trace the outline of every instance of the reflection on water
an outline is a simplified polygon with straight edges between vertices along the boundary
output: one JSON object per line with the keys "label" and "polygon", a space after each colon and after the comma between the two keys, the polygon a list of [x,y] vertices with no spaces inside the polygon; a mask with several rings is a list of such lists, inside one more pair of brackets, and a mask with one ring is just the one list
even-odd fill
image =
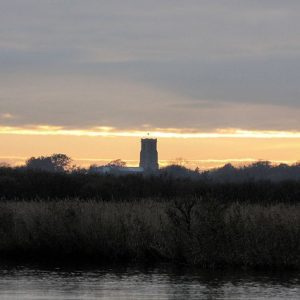
{"label": "reflection on water", "polygon": [[2,266],[0,270],[0,299],[110,299],[227,299],[299,299],[300,291],[300,273],[245,273],[212,271],[208,272],[183,269],[175,269],[165,266],[146,268],[133,266],[121,268],[109,268],[105,267],[96,269],[86,268],[54,268],[12,267]]}

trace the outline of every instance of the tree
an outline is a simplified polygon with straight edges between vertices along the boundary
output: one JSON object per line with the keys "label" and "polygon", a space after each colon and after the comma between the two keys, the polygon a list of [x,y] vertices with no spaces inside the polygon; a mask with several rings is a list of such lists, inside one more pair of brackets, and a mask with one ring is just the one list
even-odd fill
{"label": "tree", "polygon": [[108,163],[106,166],[111,167],[122,168],[126,167],[126,162],[120,159],[115,159],[117,160],[114,160]]}
{"label": "tree", "polygon": [[50,172],[54,172],[55,170],[55,169],[50,157],[47,157],[41,156],[39,157],[32,157],[26,161],[26,167],[29,169],[37,170],[41,170]]}
{"label": "tree", "polygon": [[183,167],[186,167],[188,165],[188,161],[184,158],[180,157],[177,157],[172,163],[171,161],[171,165],[175,165]]}
{"label": "tree", "polygon": [[195,175],[195,173],[189,169],[183,166],[177,164],[173,164],[165,167],[161,169],[161,174],[164,174],[175,178],[179,178],[190,177],[194,175]]}
{"label": "tree", "polygon": [[40,170],[50,172],[63,172],[67,170],[70,165],[72,161],[72,159],[66,155],[64,154],[54,154],[51,156],[46,157],[44,156],[37,157],[32,157],[26,161],[26,167],[29,169]]}
{"label": "tree", "polygon": [[9,164],[5,162],[1,162],[0,164],[0,168],[11,168],[10,164]]}
{"label": "tree", "polygon": [[66,171],[70,165],[72,161],[72,159],[66,155],[64,154],[54,154],[51,156],[51,160],[54,166],[56,172],[57,171],[61,171],[59,172]]}

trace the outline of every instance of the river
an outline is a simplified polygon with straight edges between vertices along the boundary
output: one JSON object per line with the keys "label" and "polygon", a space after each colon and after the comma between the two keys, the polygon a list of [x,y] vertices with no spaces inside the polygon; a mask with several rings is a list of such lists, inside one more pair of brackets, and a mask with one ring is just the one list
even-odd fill
{"label": "river", "polygon": [[225,299],[300,299],[300,272],[247,272],[225,271],[202,271],[185,268],[176,268],[165,265],[153,267],[130,266],[122,267],[68,267],[7,266],[3,265],[0,268],[0,299],[8,300],[17,299],[51,299],[55,300],[62,299],[105,299],[109,300],[118,299]]}

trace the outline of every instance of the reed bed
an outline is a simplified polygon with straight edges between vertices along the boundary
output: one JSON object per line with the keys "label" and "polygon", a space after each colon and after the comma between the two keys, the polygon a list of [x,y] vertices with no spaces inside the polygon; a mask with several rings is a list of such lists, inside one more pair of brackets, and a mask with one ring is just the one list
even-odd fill
{"label": "reed bed", "polygon": [[108,261],[121,262],[128,261],[151,262],[169,262],[193,265],[205,268],[245,267],[252,268],[300,268],[300,204],[280,204],[266,205],[233,203],[223,206],[215,200],[205,200],[190,198],[184,198],[170,201],[149,199],[118,202],[68,200],[50,201],[6,201],[0,203],[0,254],[2,258],[32,259],[45,261],[58,259],[75,261],[82,260],[104,262]]}

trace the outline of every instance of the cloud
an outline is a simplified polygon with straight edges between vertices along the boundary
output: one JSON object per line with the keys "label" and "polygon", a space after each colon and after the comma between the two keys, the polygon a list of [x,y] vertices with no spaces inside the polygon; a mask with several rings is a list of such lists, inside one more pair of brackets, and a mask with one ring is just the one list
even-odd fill
{"label": "cloud", "polygon": [[0,100],[0,111],[8,111],[19,118],[0,120],[1,125],[10,125],[21,126],[45,124],[55,126],[62,126],[70,128],[81,128],[105,126],[128,129],[139,129],[144,128],[144,124],[148,124],[148,128],[198,128],[198,130],[213,130],[217,128],[237,128],[267,130],[300,130],[298,119],[300,111],[298,106],[284,105],[273,103],[260,103],[248,101],[241,102],[218,99],[188,97],[178,92],[142,84],[138,82],[121,79],[97,77],[86,77],[70,75],[61,77],[24,78],[21,82],[7,78],[0,83],[2,96]]}
{"label": "cloud", "polygon": [[[197,131],[197,128],[193,129],[189,128],[151,128],[151,136],[158,138],[195,139],[254,139],[300,139],[300,131],[263,131],[253,130],[253,131],[234,128],[228,129],[219,129],[213,132],[201,132]],[[124,130],[111,127],[97,127],[84,129],[74,129],[44,125],[40,125],[36,126],[28,126],[24,128],[18,127],[0,127],[0,135],[39,136],[59,136],[92,137],[137,137],[141,138],[149,136],[149,131],[141,130]]]}
{"label": "cloud", "polygon": [[2,0],[0,15],[0,112],[9,112],[19,118],[0,118],[2,124],[21,126],[39,124],[47,124],[73,128],[95,126],[110,126],[120,128],[139,128],[146,124],[155,127],[195,128],[209,130],[227,127],[276,130],[300,130],[298,123],[300,87],[299,81],[300,57],[300,5],[299,1],[255,0],[238,1],[194,0],[181,1],[177,0],[154,1],[138,0],[87,1],[31,0]]}
{"label": "cloud", "polygon": [[0,113],[0,118],[4,120],[10,120],[15,118],[12,114],[8,113],[2,113],[1,115]]}

